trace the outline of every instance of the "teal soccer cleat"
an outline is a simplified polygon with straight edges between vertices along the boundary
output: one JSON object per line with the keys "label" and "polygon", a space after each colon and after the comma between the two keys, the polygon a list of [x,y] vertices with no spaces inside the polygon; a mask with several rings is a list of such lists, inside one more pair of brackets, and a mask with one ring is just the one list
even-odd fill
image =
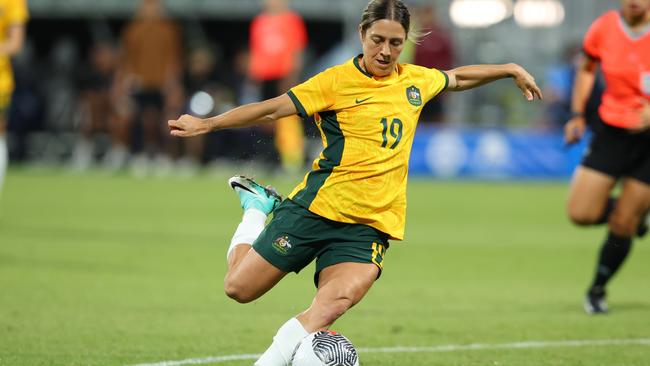
{"label": "teal soccer cleat", "polygon": [[243,176],[234,176],[228,180],[228,183],[233,190],[237,193],[240,199],[241,205],[244,210],[252,209],[256,209],[268,215],[279,205],[283,198],[272,188],[265,188],[251,179]]}

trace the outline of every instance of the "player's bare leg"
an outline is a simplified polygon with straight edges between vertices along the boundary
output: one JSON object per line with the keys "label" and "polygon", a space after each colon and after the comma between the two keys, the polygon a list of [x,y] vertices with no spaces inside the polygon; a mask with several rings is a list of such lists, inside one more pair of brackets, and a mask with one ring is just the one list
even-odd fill
{"label": "player's bare leg", "polygon": [[227,253],[228,269],[224,283],[224,289],[227,295],[237,301],[243,303],[252,301],[260,297],[278,283],[286,274],[267,261],[252,249],[251,245],[264,229],[267,217],[281,201],[281,197],[272,189],[263,187],[248,178],[237,176],[229,179],[229,185],[238,193],[244,213],[241,221],[232,239]]}
{"label": "player's bare leg", "polygon": [[[568,215],[572,222],[578,225],[584,226],[607,222],[615,206],[615,201],[610,199],[610,194],[616,183],[615,178],[584,166],[579,166],[573,177],[567,202],[567,209]],[[587,314],[602,313],[607,312],[607,306],[605,302],[605,293],[604,286],[601,282],[602,274],[601,262],[607,262],[607,258],[611,257],[609,241],[609,235],[602,248],[594,280],[590,286],[584,299],[583,306]]]}
{"label": "player's bare leg", "polygon": [[298,316],[287,321],[278,331],[271,345],[255,364],[257,366],[287,366],[290,362],[293,351],[302,339],[310,333],[319,330],[328,328],[341,316],[364,297],[376,279],[379,270],[374,264],[360,263],[340,263],[323,269],[319,276],[319,286],[315,297],[310,307]]}
{"label": "player's bare leg", "polygon": [[637,234],[640,222],[644,219],[650,205],[650,185],[635,179],[624,179],[621,192],[616,205],[608,220],[609,232],[607,238],[601,248],[593,281],[586,296],[584,306],[586,312],[590,314],[606,313],[608,309],[605,299],[606,295],[606,286],[621,267],[628,256],[632,246],[632,238]]}
{"label": "player's bare leg", "polygon": [[628,178],[623,180],[621,192],[618,199],[616,207],[609,219],[608,223],[610,230],[618,235],[632,237],[637,233],[637,229],[640,222],[650,207],[650,185],[636,179]]}
{"label": "player's bare leg", "polygon": [[599,221],[606,222],[602,217],[608,214],[607,209],[608,200],[616,182],[615,178],[586,167],[580,166],[575,173],[571,185],[569,195],[567,202],[567,210],[570,220],[578,225],[590,225],[598,223]]}
{"label": "player's bare leg", "polygon": [[335,321],[364,297],[375,281],[379,273],[377,266],[369,263],[340,263],[323,269],[319,276],[319,286],[315,297],[310,307],[297,317],[307,330],[311,332],[329,328]]}
{"label": "player's bare leg", "polygon": [[250,244],[243,244],[238,246],[241,252],[248,250],[242,256],[241,260],[228,270],[224,283],[224,290],[229,297],[241,303],[247,303],[256,300],[267,292],[277,284],[287,273],[280,270],[271,264],[251,248]]}

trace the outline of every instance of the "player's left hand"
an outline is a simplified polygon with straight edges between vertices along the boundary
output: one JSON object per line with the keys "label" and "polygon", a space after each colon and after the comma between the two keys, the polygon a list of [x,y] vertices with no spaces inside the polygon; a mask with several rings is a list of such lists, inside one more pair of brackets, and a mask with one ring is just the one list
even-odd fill
{"label": "player's left hand", "polygon": [[541,100],[543,97],[540,88],[536,85],[534,77],[530,74],[522,67],[518,66],[513,76],[514,81],[517,86],[522,92],[524,96],[528,101],[532,101],[536,98]]}
{"label": "player's left hand", "polygon": [[204,120],[190,115],[184,114],[176,120],[169,120],[168,125],[170,129],[170,134],[173,136],[185,137],[189,137],[207,133],[210,132],[210,126]]}

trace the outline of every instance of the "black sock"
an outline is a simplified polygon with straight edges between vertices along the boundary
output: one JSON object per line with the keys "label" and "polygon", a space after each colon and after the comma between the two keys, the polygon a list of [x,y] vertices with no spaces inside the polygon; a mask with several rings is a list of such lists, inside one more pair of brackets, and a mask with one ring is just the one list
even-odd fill
{"label": "black sock", "polygon": [[614,209],[617,201],[617,198],[610,197],[607,202],[606,206],[601,217],[595,222],[595,226],[596,225],[607,223],[610,215]]}
{"label": "black sock", "polygon": [[631,238],[619,236],[610,232],[609,233],[607,238],[602,246],[594,280],[592,286],[592,290],[602,290],[610,279],[612,278],[626,258],[630,250],[632,242]]}

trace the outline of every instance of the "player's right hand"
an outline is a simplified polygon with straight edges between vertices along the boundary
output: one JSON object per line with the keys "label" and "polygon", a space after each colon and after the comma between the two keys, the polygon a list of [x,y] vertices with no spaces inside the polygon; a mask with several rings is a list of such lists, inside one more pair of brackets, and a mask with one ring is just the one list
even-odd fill
{"label": "player's right hand", "polygon": [[564,128],[564,138],[566,144],[572,144],[578,142],[583,136],[586,130],[586,121],[584,116],[576,116],[567,122]]}
{"label": "player's right hand", "polygon": [[524,96],[528,101],[532,101],[536,98],[542,101],[543,97],[541,90],[537,85],[533,76],[521,66],[515,65],[517,71],[513,74],[514,81],[517,86],[522,92]]}
{"label": "player's right hand", "polygon": [[202,119],[195,117],[190,115],[184,114],[176,120],[169,120],[168,125],[170,129],[170,134],[173,136],[185,137],[189,137],[207,133],[211,131],[208,123]]}

